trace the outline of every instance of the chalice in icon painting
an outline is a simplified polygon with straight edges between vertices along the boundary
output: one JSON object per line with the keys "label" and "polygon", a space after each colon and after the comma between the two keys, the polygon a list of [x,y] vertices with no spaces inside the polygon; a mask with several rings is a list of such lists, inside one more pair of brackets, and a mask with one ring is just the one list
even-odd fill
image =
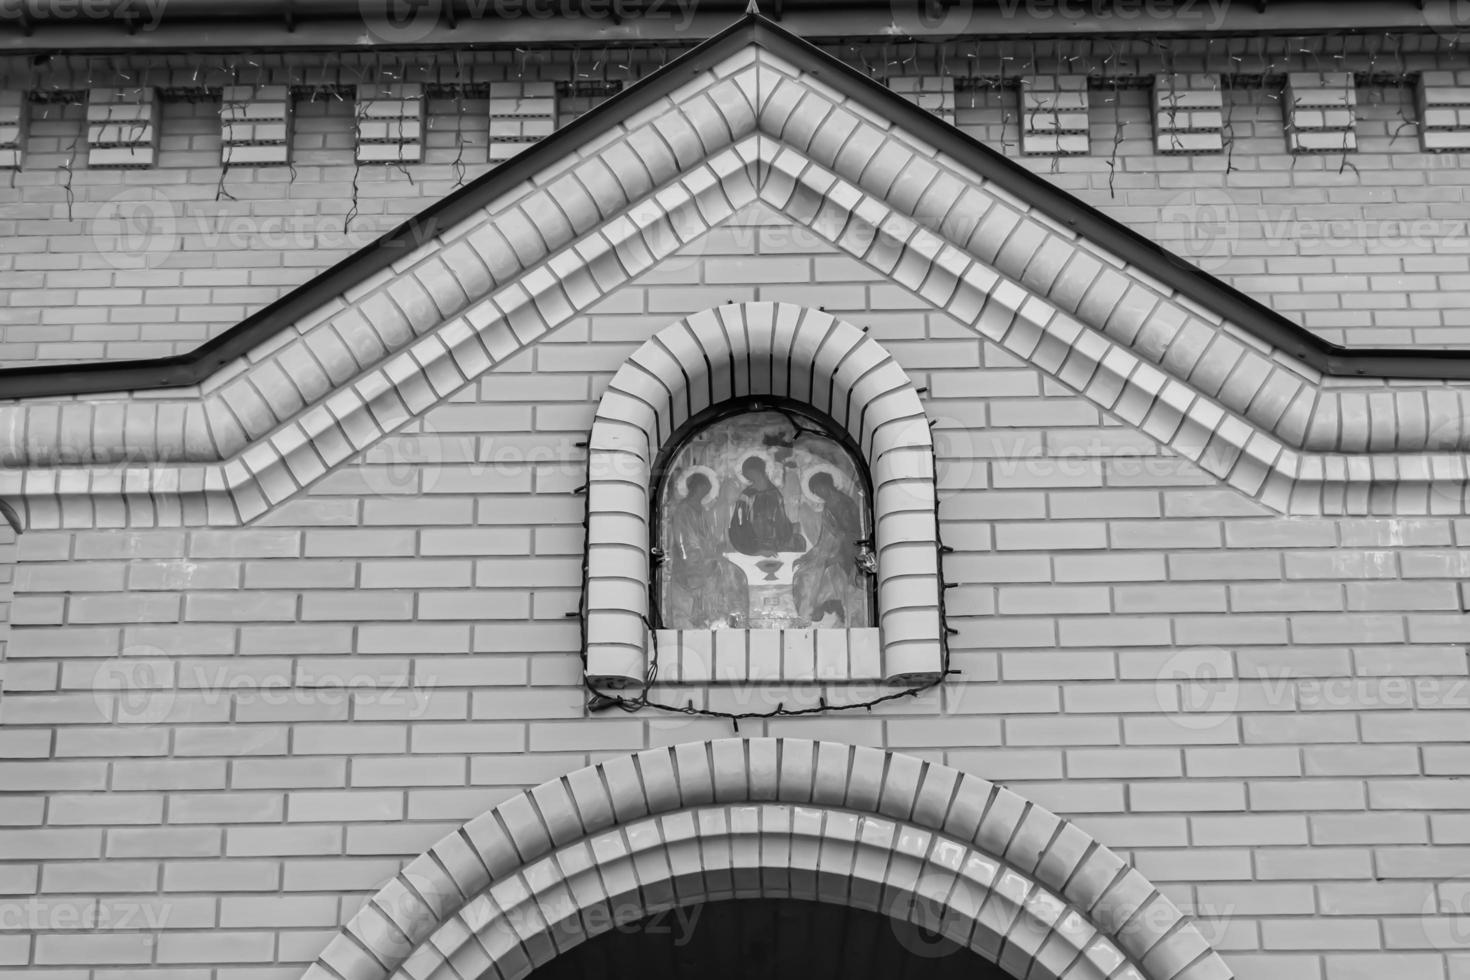
{"label": "chalice in icon painting", "polygon": [[765,558],[756,562],[756,568],[764,574],[763,582],[775,582],[779,581],[776,572],[783,567],[784,563],[780,558]]}

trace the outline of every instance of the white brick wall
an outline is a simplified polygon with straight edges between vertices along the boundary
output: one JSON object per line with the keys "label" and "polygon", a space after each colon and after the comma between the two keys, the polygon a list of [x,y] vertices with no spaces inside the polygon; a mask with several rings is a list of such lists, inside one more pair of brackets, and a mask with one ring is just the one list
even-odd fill
{"label": "white brick wall", "polygon": [[159,137],[158,118],[159,101],[155,90],[148,87],[92,87],[87,94],[87,165],[91,168],[120,168],[147,169],[155,164]]}
{"label": "white brick wall", "polygon": [[[20,539],[0,696],[0,912],[36,918],[35,938],[0,931],[0,976],[41,967],[68,977],[104,964],[160,980],[217,966],[222,977],[297,976],[362,900],[435,840],[519,789],[633,749],[729,734],[719,721],[648,714],[584,716],[575,610],[580,582],[582,449],[578,448],[611,373],[660,326],[723,301],[785,299],[865,325],[927,393],[939,454],[956,676],[940,690],[868,712],[746,722],[741,734],[817,737],[901,750],[1002,781],[1114,847],[1188,912],[1240,977],[1460,976],[1468,948],[1458,914],[1470,875],[1466,792],[1465,519],[1291,519],[1272,514],[798,228],[757,207],[656,268],[248,528],[28,533]],[[1124,166],[1110,195],[1104,147],[1119,130],[1093,130],[1089,159],[1064,161],[1053,178],[1167,243],[1184,228],[1221,227],[1229,250],[1192,255],[1333,338],[1444,344],[1460,335],[1462,258],[1448,232],[1395,245],[1396,221],[1454,214],[1463,181],[1454,155],[1421,158],[1394,138],[1401,120],[1394,97],[1358,100],[1360,148],[1348,173],[1332,158],[1288,158],[1282,109],[1253,92],[1227,92],[1225,124],[1254,179],[1219,183],[1224,157],[1158,157],[1146,89],[1120,92]],[[155,354],[193,345],[327,263],[355,151],[351,104],[304,102],[294,148],[305,179],[285,201],[309,231],[277,243],[255,226],[283,208],[279,173],[253,172],[202,228],[166,208],[125,267],[112,267],[141,205],[157,204],[178,168],[218,165],[218,107],[163,103],[159,170],[72,174],[91,244],[73,245],[54,166],[83,127],[81,107],[32,107],[41,163],[18,176],[20,221],[0,256],[16,304],[0,340],[18,359]],[[435,126],[431,103],[420,184],[365,169],[365,216],[390,226],[448,188],[460,138]],[[868,697],[861,687],[680,687],[699,704],[735,711]],[[1015,152],[1014,94],[956,107],[959,125]],[[249,227],[237,243],[199,249],[242,215]],[[106,917],[103,929],[73,929],[82,915]],[[0,537],[0,608],[9,563]]]}
{"label": "white brick wall", "polygon": [[355,111],[357,144],[356,159],[358,163],[415,163],[422,160],[425,121],[423,84],[401,82],[397,83],[365,83],[357,86]]}
{"label": "white brick wall", "polygon": [[[524,787],[629,749],[730,734],[724,723],[643,714],[583,716],[574,609],[579,581],[581,448],[594,406],[614,369],[658,327],[724,299],[810,303],[865,326],[921,385],[936,426],[948,578],[957,676],[939,692],[869,713],[744,723],[740,733],[829,738],[902,750],[1000,780],[1115,847],[1187,911],[1243,980],[1296,976],[1346,980],[1368,971],[1447,977],[1459,966],[1451,910],[1470,866],[1463,840],[1467,666],[1459,598],[1465,520],[1282,519],[1245,500],[800,230],[760,212],[718,230],[430,413],[420,431],[392,437],[248,529],[24,534],[0,726],[9,826],[0,829],[0,883],[40,902],[50,924],[100,893],[105,908],[162,917],[164,939],[151,946],[133,932],[42,930],[33,947],[0,944],[8,966],[138,962],[134,976],[161,978],[186,965],[232,961],[241,975],[311,960],[363,896],[457,824]],[[814,689],[681,688],[700,703],[745,710],[816,698]]]}
{"label": "white brick wall", "polygon": [[221,92],[222,160],[228,166],[263,166],[288,164],[290,157],[293,101],[288,85],[253,86],[236,85],[224,87]]}

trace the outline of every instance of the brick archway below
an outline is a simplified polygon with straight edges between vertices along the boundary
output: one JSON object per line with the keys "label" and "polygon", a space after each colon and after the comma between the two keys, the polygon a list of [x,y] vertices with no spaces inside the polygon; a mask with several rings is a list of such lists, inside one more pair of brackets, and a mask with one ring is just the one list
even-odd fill
{"label": "brick archway below", "polygon": [[908,756],[862,747],[794,739],[733,739],[646,750],[568,774],[507,801],[447,837],[409,865],[363,907],[308,970],[304,980],[462,980],[482,977],[521,980],[542,964],[619,925],[674,907],[741,898],[801,899],[871,911],[939,933],[994,963],[1010,976],[1098,980],[1227,980],[1231,973],[1191,922],[1136,871],[1077,827],[988,781]]}

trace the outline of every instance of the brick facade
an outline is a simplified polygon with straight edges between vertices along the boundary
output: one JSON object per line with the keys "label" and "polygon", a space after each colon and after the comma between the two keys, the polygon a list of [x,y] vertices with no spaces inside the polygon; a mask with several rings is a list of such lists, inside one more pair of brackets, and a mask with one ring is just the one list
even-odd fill
{"label": "brick facade", "polygon": [[[0,610],[9,607],[1,707],[0,975],[264,978],[411,975],[533,963],[568,934],[548,920],[636,890],[641,909],[678,897],[812,893],[903,914],[955,909],[945,926],[1016,974],[1205,979],[1465,977],[1467,684],[1463,489],[1465,478],[1462,384],[1322,376],[1073,234],[765,52],[733,60],[327,306],[197,389],[6,402],[3,481],[24,533],[0,532]],[[736,742],[727,722],[697,716],[587,711],[578,623],[588,434],[614,375],[660,330],[728,304],[786,303],[862,327],[912,382],[933,429],[953,676],[922,694],[863,710],[742,721]],[[667,699],[726,712],[862,704],[888,685],[664,681]],[[1439,187],[1457,158],[1392,149],[1404,186]],[[1306,496],[1267,491],[1285,453],[1323,460]],[[1150,172],[1128,206],[1159,222],[1159,190],[1205,156]],[[759,62],[761,111],[717,111]],[[1314,311],[1363,311],[1335,267]],[[1136,88],[1135,138],[1155,167],[1150,90]],[[1284,180],[1322,187],[1348,178],[1312,155]],[[1304,295],[1290,261],[1259,283],[1262,299]],[[376,186],[413,210],[449,183],[408,189],[390,173]],[[1105,179],[1089,158],[1062,162],[1058,182]],[[143,295],[98,302],[141,321],[155,306]],[[131,493],[120,460],[141,460],[155,485]],[[1430,345],[1448,338],[1437,312],[1407,337]],[[920,202],[964,176],[942,213]],[[163,103],[159,170],[166,174],[171,103]],[[1434,285],[1401,282],[1411,314]],[[241,311],[274,297],[282,283],[237,298]],[[1180,435],[1209,412],[1215,440]],[[1360,119],[1358,163],[1378,137]],[[438,162],[430,97],[426,167]],[[600,178],[595,153],[629,161]],[[311,132],[313,108],[297,105],[296,133]]]}

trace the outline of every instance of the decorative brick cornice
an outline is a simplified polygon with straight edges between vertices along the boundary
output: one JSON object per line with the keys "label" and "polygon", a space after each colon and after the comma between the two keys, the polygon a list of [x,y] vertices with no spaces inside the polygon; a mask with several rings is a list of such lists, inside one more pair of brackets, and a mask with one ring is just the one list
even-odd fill
{"label": "decorative brick cornice", "polygon": [[0,402],[0,492],[21,527],[230,524],[249,521],[456,391],[749,204],[762,201],[1230,484],[1283,512],[1334,514],[1467,514],[1470,385],[1449,382],[1327,378],[1122,258],[1078,237],[1071,229],[782,57],[753,44],[715,64],[449,229],[430,228],[431,239],[190,389]]}
{"label": "decorative brick cornice", "polygon": [[794,739],[733,739],[646,750],[579,770],[510,799],[441,840],[368,900],[304,974],[304,980],[519,976],[610,927],[677,905],[732,898],[791,897],[861,907],[933,929],[995,962],[1013,976],[1059,976],[1121,980],[1230,980],[1231,972],[1192,923],[1136,870],[1077,826],[980,777],[880,749]]}
{"label": "decorative brick cornice", "polygon": [[611,381],[596,411],[589,440],[587,609],[587,674],[598,684],[642,681],[648,649],[651,469],[657,457],[683,425],[702,410],[735,398],[766,395],[790,398],[808,404],[846,431],[863,455],[872,481],[879,624],[882,634],[882,675],[897,680],[935,677],[941,670],[938,549],[932,438],[922,402],[901,366],[861,329],[827,314],[784,303],[743,303],[705,311],[664,328],[632,354]]}

